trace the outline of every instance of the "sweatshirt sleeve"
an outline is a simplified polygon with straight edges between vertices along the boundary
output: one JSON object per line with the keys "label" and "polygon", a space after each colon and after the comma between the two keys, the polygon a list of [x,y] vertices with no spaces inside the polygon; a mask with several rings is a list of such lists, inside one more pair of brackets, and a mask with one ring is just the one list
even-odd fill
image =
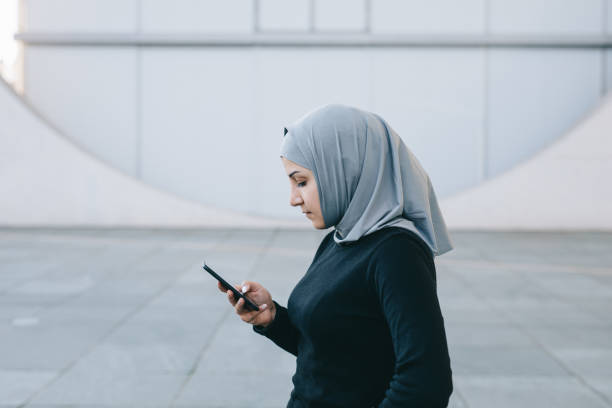
{"label": "sweatshirt sleeve", "polygon": [[379,408],[409,407],[446,407],[453,388],[452,375],[443,320],[436,292],[435,267],[430,252],[426,253],[424,248],[412,238],[404,236],[394,236],[380,245],[377,249],[370,265],[368,278],[375,292],[391,334],[396,358],[394,373]]}
{"label": "sweatshirt sleeve", "polygon": [[276,309],[275,319],[267,326],[254,325],[252,326],[254,331],[270,339],[277,345],[293,355],[297,356],[297,350],[299,335],[297,328],[290,321],[287,308],[280,306],[275,300],[274,302]]}

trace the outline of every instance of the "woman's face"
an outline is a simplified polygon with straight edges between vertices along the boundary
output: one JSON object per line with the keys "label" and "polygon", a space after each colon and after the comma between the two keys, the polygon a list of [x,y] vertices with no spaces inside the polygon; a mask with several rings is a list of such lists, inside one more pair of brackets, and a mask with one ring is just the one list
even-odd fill
{"label": "woman's face", "polygon": [[281,157],[286,173],[290,180],[291,191],[290,196],[290,205],[295,207],[300,206],[302,211],[306,217],[310,219],[316,229],[326,229],[320,206],[318,190],[314,175],[311,170],[305,168],[283,157]]}

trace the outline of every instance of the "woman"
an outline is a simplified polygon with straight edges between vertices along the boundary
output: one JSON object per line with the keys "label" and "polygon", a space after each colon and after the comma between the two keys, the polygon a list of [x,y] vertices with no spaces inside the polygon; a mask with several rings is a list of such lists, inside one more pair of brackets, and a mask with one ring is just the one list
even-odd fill
{"label": "woman", "polygon": [[259,312],[244,309],[242,298],[237,303],[228,289],[228,298],[242,320],[253,325],[253,331],[265,336],[297,358],[289,407],[446,407],[453,387],[445,330],[437,296],[434,257],[449,251],[452,247],[429,177],[399,137],[380,116],[353,107],[333,104],[312,111],[284,130],[281,159],[291,184],[290,205],[300,208],[317,229],[335,227],[322,241],[307,272],[292,291],[286,308],[278,304],[260,283],[248,281],[236,287],[261,306]]}

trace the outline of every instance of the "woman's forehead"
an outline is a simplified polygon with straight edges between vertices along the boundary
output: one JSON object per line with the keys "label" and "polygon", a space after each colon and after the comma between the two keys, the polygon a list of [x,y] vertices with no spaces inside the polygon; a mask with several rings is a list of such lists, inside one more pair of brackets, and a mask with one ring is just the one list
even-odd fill
{"label": "woman's forehead", "polygon": [[296,163],[289,160],[282,156],[282,160],[286,170],[293,172],[294,171],[298,171],[304,173],[306,173],[310,171],[310,170],[301,166]]}

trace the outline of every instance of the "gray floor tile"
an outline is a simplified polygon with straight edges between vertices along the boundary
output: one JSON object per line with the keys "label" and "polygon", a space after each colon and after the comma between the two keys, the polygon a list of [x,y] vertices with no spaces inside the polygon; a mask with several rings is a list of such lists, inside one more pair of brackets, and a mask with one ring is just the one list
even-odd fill
{"label": "gray floor tile", "polygon": [[493,375],[534,376],[542,376],[561,377],[570,375],[563,366],[546,352],[536,347],[498,346],[497,347],[472,345],[468,346],[457,346],[451,343],[449,347],[453,372],[459,375],[470,375],[474,376]]}
{"label": "gray floor tile", "polygon": [[598,376],[588,375],[583,378],[589,386],[590,386],[603,396],[603,398],[607,400],[610,405],[612,405],[612,376]]}
{"label": "gray floor tile", "polygon": [[55,377],[57,373],[53,371],[40,371],[18,370],[0,370],[0,406],[12,404],[16,406],[24,402],[32,395]]}
{"label": "gray floor tile", "polygon": [[[0,228],[0,408],[12,406],[30,398],[29,407],[170,407],[239,407],[285,407],[291,391],[296,358],[256,333],[234,313],[224,294],[218,291],[215,280],[200,268],[203,258],[233,284],[248,280],[261,282],[283,306],[293,288],[306,271],[323,237],[330,231],[309,230],[108,228]],[[612,232],[488,232],[452,231],[455,249],[436,260],[438,295],[445,322],[456,389],[448,405],[455,408],[504,407],[612,407],[612,252]]]}
{"label": "gray floor tile", "polygon": [[553,348],[552,353],[569,368],[581,376],[612,377],[612,344],[607,348],[559,349]]}
{"label": "gray floor tile", "polygon": [[173,397],[186,377],[182,374],[129,372],[110,370],[99,370],[87,365],[78,365],[38,394],[32,400],[32,404],[43,404],[69,406],[86,406],[96,404],[113,406],[120,405],[137,407],[150,405],[157,406],[170,406]]}
{"label": "gray floor tile", "polygon": [[284,407],[288,402],[293,385],[290,376],[284,373],[258,369],[255,367],[250,370],[239,372],[230,372],[220,371],[215,373],[208,371],[197,371],[182,391],[176,402],[177,407],[198,405],[212,408],[275,407]]}
{"label": "gray floor tile", "polygon": [[535,377],[525,376],[519,377],[497,376],[488,376],[486,377],[460,377],[456,379],[470,408],[514,408],[518,407],[533,408],[547,407],[564,408],[604,408],[609,406],[600,396],[594,393],[577,380],[573,378]]}

